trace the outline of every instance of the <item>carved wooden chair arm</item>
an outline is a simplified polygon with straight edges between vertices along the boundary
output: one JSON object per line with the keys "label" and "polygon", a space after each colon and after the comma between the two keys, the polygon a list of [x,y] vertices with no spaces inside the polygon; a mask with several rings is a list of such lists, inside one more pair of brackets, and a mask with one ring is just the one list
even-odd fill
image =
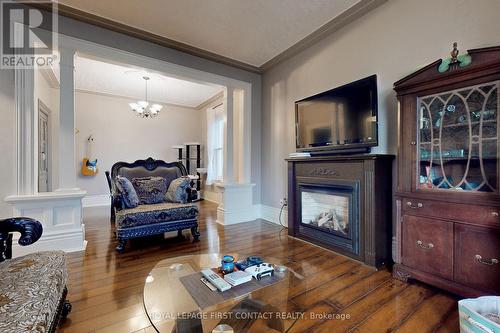
{"label": "carved wooden chair arm", "polygon": [[42,224],[38,221],[27,217],[18,217],[16,218],[11,218],[0,220],[0,262],[12,257],[12,232],[19,232],[21,236],[18,241],[19,245],[26,246],[35,243],[41,236],[43,232]]}

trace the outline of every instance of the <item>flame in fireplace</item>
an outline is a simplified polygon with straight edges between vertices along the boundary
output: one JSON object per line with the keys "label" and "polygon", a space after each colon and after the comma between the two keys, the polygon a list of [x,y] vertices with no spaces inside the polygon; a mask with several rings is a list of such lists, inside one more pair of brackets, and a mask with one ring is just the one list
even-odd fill
{"label": "flame in fireplace", "polygon": [[335,209],[330,209],[329,211],[323,212],[318,215],[315,219],[310,221],[310,224],[315,225],[321,228],[325,228],[331,230],[343,233],[345,235],[347,235],[347,225],[346,221],[339,218]]}

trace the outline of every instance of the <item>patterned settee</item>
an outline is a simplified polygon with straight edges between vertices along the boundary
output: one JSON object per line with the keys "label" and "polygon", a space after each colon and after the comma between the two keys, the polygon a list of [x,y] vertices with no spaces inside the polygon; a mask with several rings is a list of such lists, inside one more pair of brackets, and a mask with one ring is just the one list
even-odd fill
{"label": "patterned settee", "polygon": [[13,218],[0,221],[0,333],[16,333],[23,332],[38,333],[55,332],[60,319],[66,317],[71,310],[71,305],[66,299],[67,290],[66,285],[67,277],[65,256],[63,251],[47,251],[39,252],[12,259],[12,232],[16,231],[22,234],[18,241],[19,245],[29,245],[37,241],[42,233],[42,226],[39,222],[29,218]]}
{"label": "patterned settee", "polygon": [[167,187],[174,180],[183,176],[187,176],[187,171],[181,162],[168,162],[149,158],[145,160],[138,160],[132,163],[118,162],[112,166],[111,172],[106,172],[107,179],[111,194],[111,222],[114,226],[118,243],[116,250],[122,253],[125,249],[125,243],[128,239],[153,235],[171,231],[180,231],[190,228],[194,241],[198,241],[200,234],[198,230],[198,207],[189,200],[186,204],[180,203],[164,202],[152,204],[142,204],[133,208],[125,208],[125,201],[116,185],[115,180],[118,176],[125,177],[131,181],[135,178],[148,177],[161,177],[165,179]]}

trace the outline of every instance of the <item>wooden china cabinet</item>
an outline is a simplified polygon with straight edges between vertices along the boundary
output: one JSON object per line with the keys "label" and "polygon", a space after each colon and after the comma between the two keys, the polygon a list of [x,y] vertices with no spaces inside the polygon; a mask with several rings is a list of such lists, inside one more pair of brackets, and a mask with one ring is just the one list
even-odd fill
{"label": "wooden china cabinet", "polygon": [[398,186],[396,195],[397,219],[396,233],[397,251],[393,275],[401,280],[416,279],[466,297],[490,294],[500,295],[500,146],[499,141],[500,123],[498,119],[500,102],[500,46],[471,50],[460,56],[455,43],[450,59],[436,61],[395,83],[394,88],[398,96],[399,120]]}

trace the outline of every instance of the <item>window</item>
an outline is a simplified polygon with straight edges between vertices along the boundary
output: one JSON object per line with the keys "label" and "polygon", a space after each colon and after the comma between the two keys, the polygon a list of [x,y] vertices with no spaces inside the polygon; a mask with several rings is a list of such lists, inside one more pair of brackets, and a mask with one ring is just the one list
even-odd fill
{"label": "window", "polygon": [[207,177],[206,183],[210,185],[217,181],[223,181],[223,168],[224,158],[223,154],[224,136],[224,110],[222,104],[207,110],[207,152],[208,156]]}

